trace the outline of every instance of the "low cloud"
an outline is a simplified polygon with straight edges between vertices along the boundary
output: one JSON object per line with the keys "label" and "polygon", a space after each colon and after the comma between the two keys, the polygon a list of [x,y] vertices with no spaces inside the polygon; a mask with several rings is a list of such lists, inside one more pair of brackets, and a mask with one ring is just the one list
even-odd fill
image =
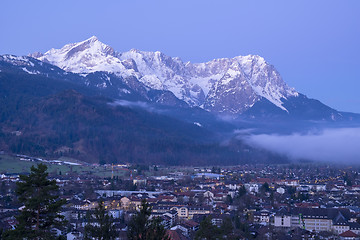
{"label": "low cloud", "polygon": [[137,102],[122,100],[117,100],[110,104],[115,106],[117,105],[129,107],[133,107],[148,108],[149,106],[150,105],[145,102],[135,101]]}
{"label": "low cloud", "polygon": [[252,128],[248,128],[246,129],[236,129],[234,132],[234,134],[241,135],[248,135],[254,132],[256,129]]}
{"label": "low cloud", "polygon": [[149,112],[153,112],[160,113],[161,111],[155,108],[148,103],[139,101],[134,102],[132,101],[121,100],[117,100],[111,103],[110,104],[110,105],[115,106],[122,106],[132,108],[140,108],[145,110]]}
{"label": "low cloud", "polygon": [[290,135],[271,135],[267,134],[251,135],[244,136],[239,134],[239,138],[243,139],[249,144],[256,147],[260,147],[274,152],[286,155],[294,159],[307,159],[317,161],[327,161],[339,163],[360,163],[360,128],[340,128],[336,129],[327,129],[317,132],[309,132],[306,134],[295,133]]}

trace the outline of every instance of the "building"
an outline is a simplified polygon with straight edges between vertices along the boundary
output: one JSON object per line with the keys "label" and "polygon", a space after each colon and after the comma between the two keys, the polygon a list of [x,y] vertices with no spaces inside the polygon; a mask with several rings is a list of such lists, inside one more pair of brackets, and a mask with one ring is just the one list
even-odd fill
{"label": "building", "polygon": [[269,225],[270,223],[270,212],[266,210],[262,210],[259,212],[255,212],[254,215],[254,222],[264,225]]}
{"label": "building", "polygon": [[188,219],[192,219],[194,215],[207,215],[211,213],[212,212],[210,207],[204,206],[191,206],[183,205],[168,203],[161,203],[157,205],[155,205],[152,209],[153,213],[164,213],[173,210],[177,211],[177,215],[179,218]]}
{"label": "building", "polygon": [[341,240],[358,240],[360,239],[359,235],[349,230],[345,232],[344,232],[339,235]]}
{"label": "building", "polygon": [[286,228],[290,228],[291,226],[291,214],[284,208],[282,208],[278,211],[277,211],[274,217],[274,226],[277,227]]}
{"label": "building", "polygon": [[253,192],[258,193],[259,191],[259,184],[257,183],[246,183],[245,185],[244,183],[245,189],[249,192]]}
{"label": "building", "polygon": [[[290,227],[295,228],[299,227],[306,230],[318,232],[325,231],[336,232],[334,233],[340,234],[352,229],[357,232],[360,226],[358,223],[350,222],[351,214],[348,209],[326,208],[295,208],[290,211],[291,216],[291,220]],[[279,226],[281,225],[279,215],[276,219],[277,222],[276,225]]]}

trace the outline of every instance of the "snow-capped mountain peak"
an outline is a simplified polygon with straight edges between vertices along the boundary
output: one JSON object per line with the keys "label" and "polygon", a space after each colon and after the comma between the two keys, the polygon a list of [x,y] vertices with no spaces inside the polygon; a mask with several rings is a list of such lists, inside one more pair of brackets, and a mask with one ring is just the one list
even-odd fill
{"label": "snow-capped mountain peak", "polygon": [[88,39],[84,41],[87,41],[92,42],[99,41],[97,37],[95,36],[93,36]]}
{"label": "snow-capped mountain peak", "polygon": [[264,58],[256,55],[240,56],[232,58],[222,58],[203,63],[182,62],[179,57],[170,57],[158,51],[154,52],[149,52],[132,49],[127,52],[119,53],[93,36],[85,41],[69,44],[60,49],[52,49],[44,54],[35,53],[30,56],[55,65],[66,71],[77,73],[89,73],[99,71],[114,73],[122,78],[133,77],[150,89],[165,90],[171,91],[176,97],[186,102],[191,106],[200,106],[210,111],[230,113],[234,114],[243,112],[250,108],[253,104],[263,98],[267,99],[278,107],[286,111],[281,100],[299,94],[293,89],[288,87],[274,67],[266,62]]}
{"label": "snow-capped mountain peak", "polygon": [[30,56],[57,66],[61,68],[66,71],[77,73],[87,73],[99,71],[114,72],[127,72],[126,69],[118,58],[114,57],[115,53],[114,49],[107,45],[101,42],[94,35],[92,37],[84,41],[76,43],[68,44],[60,49],[52,49],[48,51],[43,55],[35,54],[31,54]]}

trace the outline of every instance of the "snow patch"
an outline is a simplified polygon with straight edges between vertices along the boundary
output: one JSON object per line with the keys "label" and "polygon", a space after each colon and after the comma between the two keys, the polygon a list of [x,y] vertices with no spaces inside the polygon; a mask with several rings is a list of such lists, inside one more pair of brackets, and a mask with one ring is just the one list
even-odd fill
{"label": "snow patch", "polygon": [[130,94],[131,92],[127,89],[126,89],[122,88],[124,89],[119,89],[120,94],[121,93]]}
{"label": "snow patch", "polygon": [[163,90],[164,88],[162,81],[155,75],[146,75],[142,77],[138,80],[148,87],[158,90]]}
{"label": "snow patch", "polygon": [[22,70],[27,73],[30,74],[35,75],[36,74],[40,74],[40,72],[38,71],[30,71],[25,67],[23,67]]}
{"label": "snow patch", "polygon": [[199,127],[203,127],[201,126],[203,125],[198,122],[194,122],[194,126],[195,125]]}

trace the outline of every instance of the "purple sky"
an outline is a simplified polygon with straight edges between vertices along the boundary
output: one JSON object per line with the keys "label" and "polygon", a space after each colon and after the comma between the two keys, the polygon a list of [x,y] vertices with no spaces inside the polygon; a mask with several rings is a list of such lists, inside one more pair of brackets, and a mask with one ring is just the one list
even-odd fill
{"label": "purple sky", "polygon": [[1,29],[0,44],[0,54],[8,53],[22,55],[37,51],[44,52],[53,47],[58,49],[67,43],[81,41],[95,35],[103,42],[111,46],[118,51],[126,51],[132,48],[153,51],[159,50],[170,56],[180,56],[184,61],[201,62],[222,57],[232,57],[238,55],[256,54],[264,57],[267,61],[275,66],[288,84],[309,97],[318,99],[338,110],[360,112],[360,0],[354,0],[290,0],[245,0],[227,0],[223,1],[201,0],[190,0],[172,1],[166,0],[96,1],[70,0],[54,1],[44,0],[28,1],[29,0],[0,1],[0,25]]}

